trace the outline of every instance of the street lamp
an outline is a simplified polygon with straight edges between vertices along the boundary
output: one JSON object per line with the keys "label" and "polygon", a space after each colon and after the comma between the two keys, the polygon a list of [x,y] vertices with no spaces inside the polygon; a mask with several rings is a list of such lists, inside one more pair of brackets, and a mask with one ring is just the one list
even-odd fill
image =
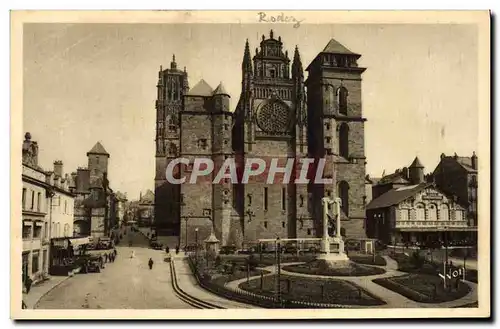
{"label": "street lamp", "polygon": [[276,239],[276,249],[277,273],[277,280],[276,289],[277,300],[281,305],[281,265],[280,267],[281,259],[281,252],[280,239],[278,236]]}
{"label": "street lamp", "polygon": [[195,244],[196,242],[195,249],[195,258],[197,262],[198,260],[198,228],[195,228]]}

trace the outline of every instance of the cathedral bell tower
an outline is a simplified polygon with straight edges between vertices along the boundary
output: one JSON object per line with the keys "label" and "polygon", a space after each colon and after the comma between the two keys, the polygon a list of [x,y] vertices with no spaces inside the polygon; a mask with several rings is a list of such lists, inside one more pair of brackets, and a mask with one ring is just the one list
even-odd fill
{"label": "cathedral bell tower", "polygon": [[365,166],[364,135],[364,124],[366,120],[362,115],[361,86],[362,74],[366,69],[358,66],[358,60],[362,56],[351,51],[334,39],[331,39],[323,50],[316,56],[307,69],[309,75],[306,84],[308,92],[308,104],[309,152],[313,157],[326,159],[325,176],[330,175],[333,180],[333,185],[314,186],[313,192],[315,201],[314,208],[316,220],[320,223],[321,206],[320,202],[323,196],[340,197],[342,201],[341,220],[345,221],[342,225],[345,229],[348,236],[361,237],[365,235],[363,225],[365,219],[364,188]]}
{"label": "cathedral bell tower", "polygon": [[155,224],[159,230],[165,229],[170,230],[178,224],[171,221],[178,221],[178,214],[180,191],[178,185],[171,185],[166,182],[165,171],[169,162],[178,156],[180,132],[179,127],[179,114],[183,105],[183,97],[187,92],[189,88],[188,83],[188,76],[186,70],[178,70],[176,61],[174,54],[169,69],[163,69],[162,65],[158,74],[156,110],[156,125],[155,152],[156,164],[155,187]]}

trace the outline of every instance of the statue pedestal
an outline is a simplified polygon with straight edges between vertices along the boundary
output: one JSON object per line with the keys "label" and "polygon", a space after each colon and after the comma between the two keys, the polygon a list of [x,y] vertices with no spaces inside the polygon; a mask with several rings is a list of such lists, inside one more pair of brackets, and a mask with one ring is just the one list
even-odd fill
{"label": "statue pedestal", "polygon": [[[321,253],[322,254],[318,255],[317,259],[324,260],[333,265],[336,263],[343,263],[350,261],[348,257],[344,251],[344,242],[341,237],[333,237],[328,239],[323,239],[321,242]],[[330,251],[330,245],[333,244],[339,246],[334,252]],[[343,265],[339,264],[337,265]]]}

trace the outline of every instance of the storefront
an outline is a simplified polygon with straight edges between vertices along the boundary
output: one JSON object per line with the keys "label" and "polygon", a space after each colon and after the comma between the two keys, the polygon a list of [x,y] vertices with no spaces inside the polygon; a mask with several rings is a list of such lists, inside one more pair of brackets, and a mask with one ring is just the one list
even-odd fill
{"label": "storefront", "polygon": [[55,238],[51,240],[50,265],[50,271],[49,269],[51,275],[65,275],[76,267],[76,257],[79,253],[82,247],[90,243],[90,237],[85,237],[83,238]]}

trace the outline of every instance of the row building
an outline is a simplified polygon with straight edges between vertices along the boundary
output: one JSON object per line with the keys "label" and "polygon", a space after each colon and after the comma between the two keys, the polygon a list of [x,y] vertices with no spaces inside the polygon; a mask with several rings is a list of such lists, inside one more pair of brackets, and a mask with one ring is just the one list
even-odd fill
{"label": "row building", "polygon": [[[443,165],[444,156],[432,175],[424,175],[424,167],[417,156],[410,166],[399,169],[395,172],[378,179],[367,178],[372,185],[372,199],[366,206],[367,222],[367,237],[378,239],[388,244],[425,243],[431,241],[467,241],[474,242],[477,238],[477,226],[468,202],[464,202],[456,191],[447,187],[455,185],[447,183],[453,181],[453,177],[442,178],[446,173],[447,164]],[[446,184],[444,189],[442,184]]]}

